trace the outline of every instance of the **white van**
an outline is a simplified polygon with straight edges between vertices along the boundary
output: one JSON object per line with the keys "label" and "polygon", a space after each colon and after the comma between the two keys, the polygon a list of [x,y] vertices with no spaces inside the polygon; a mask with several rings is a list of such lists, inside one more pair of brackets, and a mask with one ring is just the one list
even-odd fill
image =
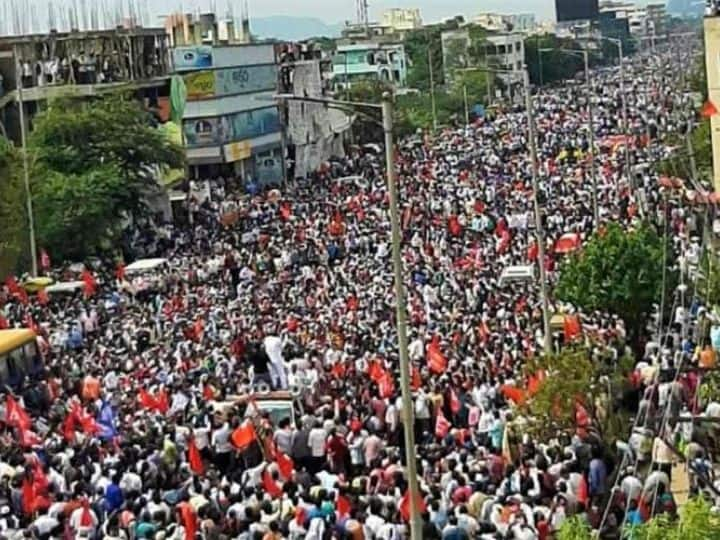
{"label": "white van", "polygon": [[530,283],[535,282],[536,278],[534,265],[526,265],[521,266],[512,266],[504,268],[499,281],[500,286],[502,287],[511,283]]}

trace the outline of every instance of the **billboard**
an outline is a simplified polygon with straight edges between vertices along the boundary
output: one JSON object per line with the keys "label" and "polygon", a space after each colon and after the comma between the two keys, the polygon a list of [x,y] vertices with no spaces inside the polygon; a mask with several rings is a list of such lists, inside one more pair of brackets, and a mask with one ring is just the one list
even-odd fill
{"label": "billboard", "polygon": [[280,122],[277,108],[269,107],[216,117],[187,120],[183,121],[183,127],[188,147],[219,145],[249,139],[280,131]]}
{"label": "billboard", "polygon": [[189,101],[206,98],[213,97],[216,91],[215,77],[215,73],[211,71],[201,71],[188,74],[184,78],[187,94],[187,98]]}
{"label": "billboard", "polygon": [[188,101],[248,93],[273,90],[277,87],[277,69],[274,64],[257,66],[237,67],[212,71],[203,71],[191,73],[184,76],[187,92]]}
{"label": "billboard", "polygon": [[582,20],[597,19],[599,12],[598,0],[555,0],[557,21],[560,22]]}
{"label": "billboard", "polygon": [[208,46],[193,46],[191,47],[182,47],[173,49],[173,60],[176,71],[183,71],[208,68],[213,66],[213,56],[212,47]]}

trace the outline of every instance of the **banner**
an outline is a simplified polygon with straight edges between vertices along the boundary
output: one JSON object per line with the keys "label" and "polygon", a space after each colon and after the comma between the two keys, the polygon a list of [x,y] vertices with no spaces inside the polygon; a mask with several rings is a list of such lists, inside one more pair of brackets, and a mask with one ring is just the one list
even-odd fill
{"label": "banner", "polygon": [[236,142],[224,146],[225,162],[230,163],[246,159],[250,157],[252,153],[252,148],[248,140]]}
{"label": "banner", "polygon": [[212,47],[208,46],[195,46],[191,47],[174,48],[173,52],[173,60],[176,71],[191,70],[201,68],[207,68],[212,67],[213,63],[212,51]]}
{"label": "banner", "polygon": [[212,97],[215,95],[215,73],[211,71],[201,71],[190,74],[184,76],[185,83],[187,90],[187,96],[189,100],[194,100]]}
{"label": "banner", "polygon": [[225,116],[185,120],[184,125],[185,138],[189,147],[196,146],[219,145],[253,138],[280,131],[280,122],[277,108],[273,107],[252,110]]}
{"label": "banner", "polygon": [[215,71],[216,80],[215,83],[217,96],[263,91],[264,90],[274,90],[277,86],[277,71],[275,65],[261,65],[257,66],[239,67]]}

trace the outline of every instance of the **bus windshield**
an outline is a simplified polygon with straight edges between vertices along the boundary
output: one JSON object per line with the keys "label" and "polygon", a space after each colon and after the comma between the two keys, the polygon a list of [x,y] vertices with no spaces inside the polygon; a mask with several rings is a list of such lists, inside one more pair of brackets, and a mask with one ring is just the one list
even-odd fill
{"label": "bus windshield", "polygon": [[6,385],[16,388],[22,385],[26,378],[41,375],[43,370],[43,363],[37,345],[35,332],[26,329],[0,330],[0,386]]}

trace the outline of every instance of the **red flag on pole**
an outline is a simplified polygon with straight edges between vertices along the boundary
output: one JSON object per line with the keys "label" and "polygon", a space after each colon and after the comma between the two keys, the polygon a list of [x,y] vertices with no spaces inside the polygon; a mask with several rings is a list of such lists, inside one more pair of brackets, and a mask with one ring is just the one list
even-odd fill
{"label": "red flag on pole", "polygon": [[429,368],[433,373],[440,374],[444,373],[446,371],[448,362],[446,357],[445,357],[440,349],[440,343],[439,336],[435,335],[428,347],[426,358]]}
{"label": "red flag on pole", "polygon": [[32,515],[35,511],[35,504],[36,496],[34,487],[33,483],[30,478],[26,476],[23,481],[22,488],[22,506],[23,510],[26,515]]}
{"label": "red flag on pole", "polygon": [[17,402],[13,396],[8,395],[6,399],[6,423],[21,430],[29,430],[32,424],[30,417],[21,405]]}
{"label": "red flag on pole", "polygon": [[191,471],[195,474],[201,476],[204,474],[204,466],[202,458],[198,449],[196,445],[194,436],[191,436],[189,440],[188,447],[188,460],[190,467]]}
{"label": "red flag on pole", "polygon": [[140,388],[138,398],[142,406],[147,409],[154,410],[158,409],[158,403],[155,397],[150,394],[143,388]]}
{"label": "red flag on pole", "polygon": [[94,295],[97,289],[97,282],[94,276],[88,270],[84,270],[82,274],[82,280],[84,283],[84,291],[86,298]]}
{"label": "red flag on pole", "polygon": [[[411,512],[411,505],[409,488],[405,493],[401,499],[399,504],[399,508],[401,516],[406,522],[410,522]],[[423,514],[427,509],[426,504],[423,498],[418,494],[416,499],[416,503],[420,514]]]}
{"label": "red flag on pole", "polygon": [[282,490],[272,478],[268,470],[266,468],[262,474],[262,487],[273,499],[282,496]]}
{"label": "red flag on pole", "polygon": [[231,442],[239,449],[244,449],[257,439],[257,436],[252,422],[246,420],[246,423],[237,428],[231,435]]}
{"label": "red flag on pole", "polygon": [[159,412],[163,414],[167,414],[169,407],[169,399],[166,391],[164,388],[160,390],[155,398],[157,403],[157,408]]}
{"label": "red flag on pole", "polygon": [[294,462],[290,457],[285,454],[281,452],[277,452],[276,461],[280,475],[285,481],[291,478],[294,471]]}
{"label": "red flag on pole", "polygon": [[197,524],[197,516],[192,506],[187,502],[183,502],[178,505],[180,512],[181,519],[185,534],[184,535],[184,540],[196,540]]}
{"label": "red flag on pole", "polygon": [[708,99],[703,106],[701,110],[701,115],[705,118],[710,118],[718,114],[718,110],[711,100]]}

